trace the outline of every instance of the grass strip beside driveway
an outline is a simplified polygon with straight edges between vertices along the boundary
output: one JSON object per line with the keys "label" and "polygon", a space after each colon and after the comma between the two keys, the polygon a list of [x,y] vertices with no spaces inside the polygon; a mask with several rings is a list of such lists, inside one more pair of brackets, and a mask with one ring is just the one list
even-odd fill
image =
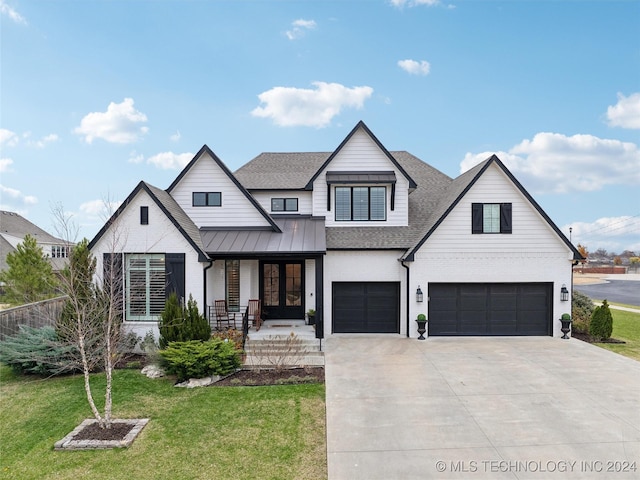
{"label": "grass strip beside driveway", "polygon": [[[0,478],[41,479],[132,479],[143,478],[166,479],[326,479],[325,385],[313,384],[263,387],[175,388],[168,379],[150,380],[135,370],[117,370],[114,381],[114,418],[148,418],[152,419],[129,449],[86,451],[54,451],[52,446],[91,414],[85,398],[81,375],[45,380],[14,376],[9,368],[0,365]],[[95,400],[100,401],[104,391],[104,374],[91,377],[96,389]]]}

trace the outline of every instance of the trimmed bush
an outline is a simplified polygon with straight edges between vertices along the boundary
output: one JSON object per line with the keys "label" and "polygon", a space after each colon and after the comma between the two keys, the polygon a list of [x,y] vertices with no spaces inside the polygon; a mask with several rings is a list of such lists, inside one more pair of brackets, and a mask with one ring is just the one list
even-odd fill
{"label": "trimmed bush", "polygon": [[165,308],[161,314],[159,325],[160,336],[159,341],[159,345],[161,349],[167,348],[170,342],[185,342],[191,340],[200,340],[204,341],[209,339],[211,335],[211,329],[206,318],[198,312],[197,302],[190,295],[186,308],[181,306],[176,293],[171,293],[165,304]]}
{"label": "trimmed bush", "polygon": [[572,331],[575,333],[588,333],[590,320],[594,309],[593,301],[587,296],[575,290],[574,289],[572,299]]}
{"label": "trimmed bush", "polygon": [[159,352],[163,360],[165,369],[168,373],[177,375],[179,381],[184,381],[193,378],[202,378],[215,375],[226,375],[235,371],[241,364],[239,353],[235,348],[233,342],[228,342],[218,339],[213,339],[208,341],[193,340],[184,342],[171,342],[167,348]]}
{"label": "trimmed bush", "polygon": [[590,335],[601,340],[605,340],[611,337],[613,326],[613,319],[606,298],[600,306],[596,307],[590,320],[589,331]]}
{"label": "trimmed bush", "polygon": [[76,359],[77,352],[75,346],[71,346],[60,341],[54,328],[50,326],[35,328],[24,325],[20,325],[18,334],[8,337],[0,343],[0,362],[10,366],[17,374],[29,374],[45,376],[59,375],[81,369]]}

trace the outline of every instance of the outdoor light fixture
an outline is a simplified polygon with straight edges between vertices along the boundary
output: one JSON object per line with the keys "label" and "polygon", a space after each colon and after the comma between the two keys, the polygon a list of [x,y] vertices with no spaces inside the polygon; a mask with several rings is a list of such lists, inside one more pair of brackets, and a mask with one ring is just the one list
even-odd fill
{"label": "outdoor light fixture", "polygon": [[569,299],[569,292],[565,284],[563,284],[561,288],[560,295],[560,300],[563,301],[568,301]]}
{"label": "outdoor light fixture", "polygon": [[419,285],[416,292],[416,300],[418,303],[422,303],[423,301],[423,293]]}

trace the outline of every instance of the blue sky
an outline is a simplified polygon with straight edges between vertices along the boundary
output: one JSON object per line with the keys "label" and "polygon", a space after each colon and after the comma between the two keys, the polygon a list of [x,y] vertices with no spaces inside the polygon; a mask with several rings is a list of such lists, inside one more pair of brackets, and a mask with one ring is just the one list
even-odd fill
{"label": "blue sky", "polygon": [[333,151],[359,120],[363,120],[389,150],[407,150],[453,178],[495,152],[568,237],[571,225],[573,242],[618,253],[640,248],[640,1],[450,1],[441,0],[319,1],[169,1],[88,1],[0,0],[1,43],[0,100],[0,208],[17,212],[54,234],[52,207],[61,204],[80,227],[80,236],[92,237],[102,225],[104,201],[121,202],[141,179],[165,189],[205,142],[233,171],[263,151]]}

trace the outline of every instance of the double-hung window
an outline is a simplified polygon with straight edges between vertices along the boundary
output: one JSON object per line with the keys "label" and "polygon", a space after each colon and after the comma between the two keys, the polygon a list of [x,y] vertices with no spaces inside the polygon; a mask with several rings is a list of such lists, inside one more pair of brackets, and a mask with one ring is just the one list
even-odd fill
{"label": "double-hung window", "polygon": [[337,186],[335,189],[335,200],[336,204],[335,213],[335,217],[336,221],[382,221],[386,220],[386,187],[382,186],[359,186],[349,187]]}
{"label": "double-hung window", "polygon": [[165,281],[166,279],[165,254],[131,254],[126,256],[125,298],[126,302],[126,319],[130,321],[157,321],[165,305],[166,295]]}
{"label": "double-hung window", "polygon": [[512,233],[512,203],[472,203],[472,234],[495,233]]}

